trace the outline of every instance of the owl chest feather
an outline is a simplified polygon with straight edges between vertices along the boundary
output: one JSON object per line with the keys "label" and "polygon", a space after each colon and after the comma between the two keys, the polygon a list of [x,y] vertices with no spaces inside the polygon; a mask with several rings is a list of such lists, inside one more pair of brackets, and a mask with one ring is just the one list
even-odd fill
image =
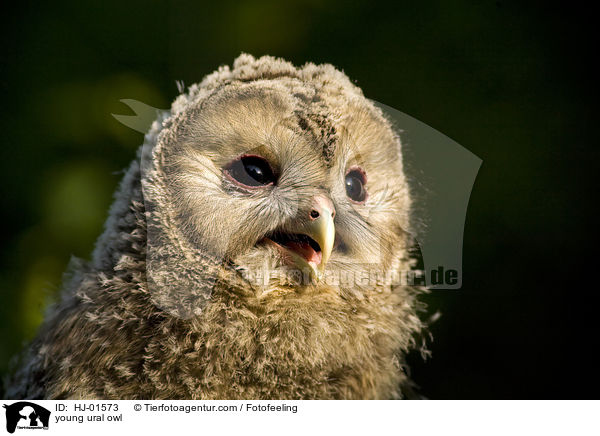
{"label": "owl chest feather", "polygon": [[[390,311],[388,317],[378,319],[377,311],[366,302],[363,307],[357,305],[345,307],[333,296],[293,296],[277,301],[247,305],[231,299],[225,291],[217,292],[211,303],[200,316],[187,320],[166,320],[149,342],[145,351],[144,371],[151,385],[165,387],[158,396],[207,399],[234,398],[244,399],[253,398],[396,398],[403,375],[397,354],[402,345],[400,331],[401,316]],[[383,304],[381,300],[371,304]]]}
{"label": "owl chest feather", "polygon": [[[44,339],[45,346],[39,353],[36,373],[47,381],[44,396],[56,398],[87,398],[256,399],[397,398],[405,377],[398,354],[408,341],[401,333],[402,315],[391,310],[386,318],[378,318],[374,305],[391,304],[390,296],[368,303],[340,308],[336,298],[313,296],[308,300],[290,298],[260,306],[241,304],[223,290],[216,292],[211,303],[200,316],[183,319],[166,314],[143,301],[148,296],[138,289],[127,299],[117,299],[105,292],[98,301],[84,301],[56,315],[55,322],[48,330],[52,335]],[[113,288],[125,283],[114,283]]]}

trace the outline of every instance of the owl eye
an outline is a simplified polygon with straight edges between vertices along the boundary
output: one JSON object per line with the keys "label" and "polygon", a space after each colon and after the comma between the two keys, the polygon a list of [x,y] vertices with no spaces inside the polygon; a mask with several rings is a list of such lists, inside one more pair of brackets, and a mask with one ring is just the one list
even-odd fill
{"label": "owl eye", "polygon": [[225,173],[236,182],[247,187],[257,187],[269,185],[275,183],[276,179],[272,169],[267,160],[259,156],[249,156],[243,156],[232,161],[225,169]]}
{"label": "owl eye", "polygon": [[367,192],[365,187],[366,183],[366,176],[363,170],[358,167],[353,168],[346,174],[345,181],[346,195],[352,200],[359,203],[363,203],[367,197]]}

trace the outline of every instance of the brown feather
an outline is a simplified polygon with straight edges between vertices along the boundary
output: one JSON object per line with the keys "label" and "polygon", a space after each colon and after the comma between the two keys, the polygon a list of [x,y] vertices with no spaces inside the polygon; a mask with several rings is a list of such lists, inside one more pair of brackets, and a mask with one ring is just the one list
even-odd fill
{"label": "brown feather", "polygon": [[[270,246],[256,245],[260,238],[277,228],[293,227],[295,216],[308,207],[312,196],[325,192],[335,205],[337,235],[345,244],[333,252],[328,268],[333,274],[366,274],[374,267],[385,274],[409,269],[407,233],[409,229],[410,196],[403,172],[400,141],[384,116],[343,73],[328,65],[308,64],[299,69],[280,59],[240,55],[232,69],[222,67],[176,99],[170,113],[156,121],[121,184],[90,264],[77,263],[58,303],[50,309],[38,335],[22,356],[22,365],[8,383],[7,396],[14,398],[212,399],[359,399],[402,398],[404,385],[408,387],[404,359],[424,326],[417,315],[418,291],[409,287],[369,282],[298,284],[283,280],[249,281],[247,275],[270,271],[287,272]],[[275,188],[251,196],[236,191],[223,180],[222,169],[230,160],[249,150],[267,157],[282,175]],[[343,177],[350,165],[360,165],[368,176],[369,200],[363,205],[351,204],[344,195]]]}

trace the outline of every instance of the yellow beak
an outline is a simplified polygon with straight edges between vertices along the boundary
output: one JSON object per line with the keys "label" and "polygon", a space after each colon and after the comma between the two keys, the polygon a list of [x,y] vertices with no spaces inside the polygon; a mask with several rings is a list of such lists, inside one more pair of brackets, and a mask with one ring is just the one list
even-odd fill
{"label": "yellow beak", "polygon": [[325,267],[331,255],[335,239],[335,226],[332,211],[327,208],[321,208],[319,217],[311,221],[304,225],[301,231],[318,243],[321,249],[321,260],[319,264],[313,262],[309,262],[303,257],[293,253],[294,259],[299,266],[308,266],[310,270],[311,278],[316,281],[322,278]]}

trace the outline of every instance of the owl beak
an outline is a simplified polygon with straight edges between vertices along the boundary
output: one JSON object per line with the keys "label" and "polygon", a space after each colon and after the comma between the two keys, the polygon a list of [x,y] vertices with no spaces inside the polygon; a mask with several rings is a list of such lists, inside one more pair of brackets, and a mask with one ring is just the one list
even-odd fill
{"label": "owl beak", "polygon": [[335,241],[335,223],[334,225],[335,210],[330,200],[323,197],[316,199],[315,204],[310,213],[310,220],[305,229],[305,233],[318,243],[321,249],[321,261],[317,264],[309,262],[313,275],[313,279],[321,279],[326,265],[330,257]]}
{"label": "owl beak", "polygon": [[294,264],[303,271],[307,265],[311,281],[314,283],[323,277],[325,267],[331,255],[335,240],[335,227],[334,223],[335,211],[332,201],[324,196],[316,196],[307,215],[302,218],[291,234],[289,228],[284,231],[277,231],[260,240],[273,245],[281,251],[285,262]]}

